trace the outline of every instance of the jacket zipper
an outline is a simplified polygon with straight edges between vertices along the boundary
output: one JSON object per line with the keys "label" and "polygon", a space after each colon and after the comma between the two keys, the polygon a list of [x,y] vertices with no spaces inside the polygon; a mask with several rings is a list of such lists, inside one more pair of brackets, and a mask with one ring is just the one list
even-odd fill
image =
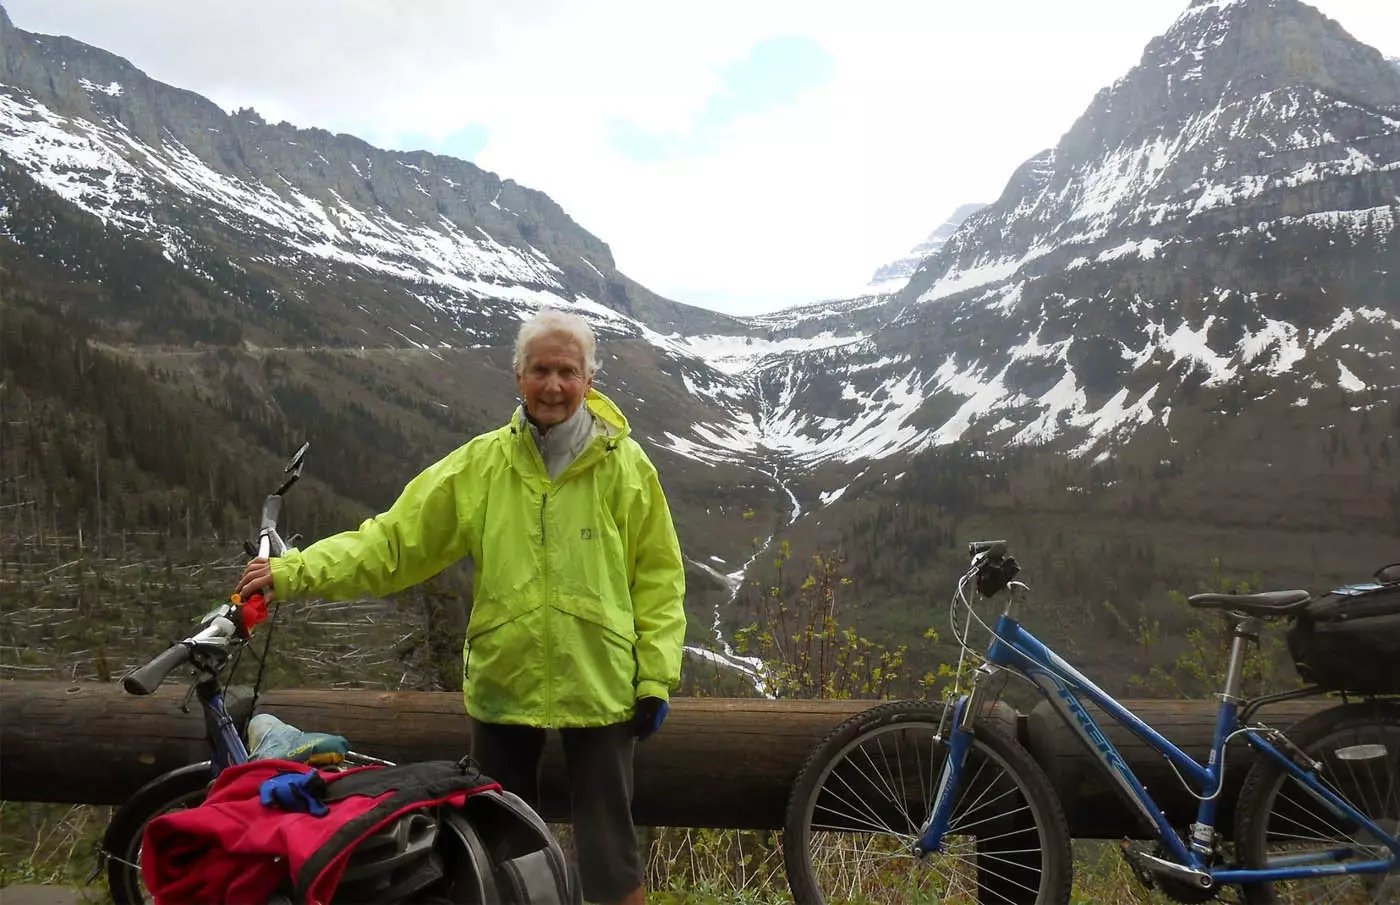
{"label": "jacket zipper", "polygon": [[548,558],[546,519],[546,508],[548,492],[541,494],[540,518],[543,567],[543,609],[544,661],[545,671],[544,694],[545,725],[552,723],[552,662],[550,589],[549,585],[550,565]]}

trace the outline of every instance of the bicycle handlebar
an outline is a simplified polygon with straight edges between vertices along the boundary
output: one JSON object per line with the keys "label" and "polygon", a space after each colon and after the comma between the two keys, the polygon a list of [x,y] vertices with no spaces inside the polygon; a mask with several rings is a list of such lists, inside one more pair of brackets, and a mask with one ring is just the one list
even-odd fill
{"label": "bicycle handlebar", "polygon": [[[172,671],[194,659],[196,653],[202,648],[225,649],[232,638],[239,637],[246,640],[255,625],[261,622],[267,615],[265,598],[262,593],[254,593],[240,606],[225,605],[206,618],[206,625],[192,636],[172,645],[147,663],[137,668],[121,679],[124,690],[135,695],[148,695],[155,692]],[[309,443],[303,443],[283,471],[290,476],[275,491],[264,499],[256,554],[263,559],[283,555],[288,547],[276,530],[283,495],[300,477]]]}
{"label": "bicycle handlebar", "polygon": [[968,548],[971,564],[960,585],[976,577],[978,591],[985,597],[990,597],[1007,586],[1019,571],[1019,565],[1013,557],[1009,555],[1007,541],[1003,539],[987,541],[975,541],[968,544]]}
{"label": "bicycle handlebar", "polygon": [[143,666],[138,668],[122,679],[124,691],[136,695],[148,695],[156,691],[170,672],[189,661],[191,654],[190,648],[180,643],[169,648]]}
{"label": "bicycle handlebar", "polygon": [[276,531],[283,498],[280,494],[274,494],[267,497],[264,502],[261,518],[261,527],[264,531],[271,530]]}
{"label": "bicycle handlebar", "polygon": [[999,540],[979,541],[970,542],[968,546],[969,556],[974,558],[982,554],[988,554],[987,558],[998,558],[1005,555],[1007,551],[1007,542],[1004,538]]}
{"label": "bicycle handlebar", "polygon": [[226,611],[212,619],[208,625],[190,637],[171,646],[144,665],[134,670],[122,679],[123,689],[133,695],[148,695],[156,691],[172,671],[191,661],[194,653],[201,646],[224,646],[239,630]]}

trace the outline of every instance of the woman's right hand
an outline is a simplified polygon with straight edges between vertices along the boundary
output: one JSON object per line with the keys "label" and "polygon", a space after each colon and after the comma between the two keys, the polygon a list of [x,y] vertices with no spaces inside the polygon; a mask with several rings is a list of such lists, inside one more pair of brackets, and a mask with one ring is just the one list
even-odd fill
{"label": "woman's right hand", "polygon": [[241,598],[246,600],[254,593],[262,592],[266,600],[270,601],[274,597],[272,571],[268,558],[258,558],[249,562],[235,589],[235,593],[239,594]]}

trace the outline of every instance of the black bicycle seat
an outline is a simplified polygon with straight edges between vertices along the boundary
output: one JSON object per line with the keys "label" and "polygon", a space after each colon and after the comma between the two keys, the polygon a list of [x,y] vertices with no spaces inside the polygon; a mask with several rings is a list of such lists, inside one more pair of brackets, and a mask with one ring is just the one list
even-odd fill
{"label": "black bicycle seat", "polygon": [[1223,610],[1261,617],[1279,617],[1293,614],[1309,602],[1313,596],[1306,590],[1285,590],[1239,595],[1215,593],[1196,594],[1188,598],[1189,605],[1198,608]]}

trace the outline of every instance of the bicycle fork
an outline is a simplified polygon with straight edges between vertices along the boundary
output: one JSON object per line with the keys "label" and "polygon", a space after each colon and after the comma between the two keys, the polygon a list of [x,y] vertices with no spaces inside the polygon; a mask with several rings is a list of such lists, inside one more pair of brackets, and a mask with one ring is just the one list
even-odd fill
{"label": "bicycle fork", "polygon": [[920,829],[920,835],[913,848],[914,857],[921,858],[939,851],[952,814],[954,796],[972,738],[969,716],[972,711],[968,706],[970,694],[960,698],[954,706],[946,745],[948,752],[936,783],[933,805],[928,818]]}
{"label": "bicycle fork", "polygon": [[919,858],[940,851],[943,838],[949,828],[960,778],[973,738],[972,727],[981,714],[984,702],[995,703],[1007,679],[1001,668],[985,662],[977,668],[969,693],[958,698],[952,707],[951,718],[946,721],[948,728],[945,741],[948,751],[936,784],[933,805],[928,818],[920,828],[919,837],[913,848],[913,855]]}

